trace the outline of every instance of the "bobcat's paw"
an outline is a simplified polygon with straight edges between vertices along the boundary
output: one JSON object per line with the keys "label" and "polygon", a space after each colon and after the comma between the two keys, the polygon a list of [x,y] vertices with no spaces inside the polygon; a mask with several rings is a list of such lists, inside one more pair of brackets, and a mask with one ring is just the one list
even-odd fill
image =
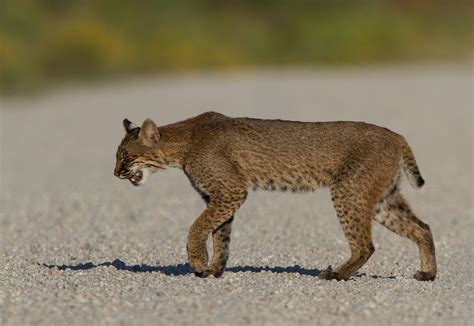
{"label": "bobcat's paw", "polygon": [[434,281],[434,280],[436,276],[434,273],[419,271],[414,275],[414,278],[418,281]]}
{"label": "bobcat's paw", "polygon": [[200,248],[200,250],[190,250],[189,246],[187,246],[188,256],[188,262],[192,269],[193,269],[195,276],[202,277],[207,277],[206,273],[205,272],[207,269],[208,260],[207,251]]}
{"label": "bobcat's paw", "polygon": [[206,278],[210,275],[205,271],[199,271],[201,272],[195,271],[194,274],[197,277],[202,278]]}
{"label": "bobcat's paw", "polygon": [[212,275],[216,278],[218,278],[222,276],[225,270],[225,266],[221,268],[214,268],[210,267],[204,270],[195,270],[194,275],[201,278],[206,278]]}
{"label": "bobcat's paw", "polygon": [[189,264],[194,272],[195,276],[203,278],[207,277],[209,275],[207,272],[207,266],[198,261],[189,260]]}
{"label": "bobcat's paw", "polygon": [[320,275],[319,273],[319,278],[325,280],[338,280],[336,281],[345,280],[339,274],[339,273],[329,270],[324,270],[326,271],[321,271]]}
{"label": "bobcat's paw", "polygon": [[194,275],[198,277],[203,278],[207,277],[209,274],[207,271],[206,267],[202,267],[202,265],[195,265],[190,262],[189,263],[194,272]]}
{"label": "bobcat's paw", "polygon": [[205,272],[206,273],[209,275],[213,275],[216,278],[218,278],[222,276],[225,270],[225,266],[226,268],[225,264],[224,266],[214,267],[212,266],[208,268]]}

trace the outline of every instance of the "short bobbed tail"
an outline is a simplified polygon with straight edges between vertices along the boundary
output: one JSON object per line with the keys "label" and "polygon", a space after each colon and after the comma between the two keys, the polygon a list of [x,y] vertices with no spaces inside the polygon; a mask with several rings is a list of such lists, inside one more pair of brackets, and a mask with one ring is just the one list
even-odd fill
{"label": "short bobbed tail", "polygon": [[402,138],[401,157],[402,160],[401,165],[410,184],[415,188],[421,188],[425,183],[425,181],[421,175],[414,155],[410,147],[404,138]]}

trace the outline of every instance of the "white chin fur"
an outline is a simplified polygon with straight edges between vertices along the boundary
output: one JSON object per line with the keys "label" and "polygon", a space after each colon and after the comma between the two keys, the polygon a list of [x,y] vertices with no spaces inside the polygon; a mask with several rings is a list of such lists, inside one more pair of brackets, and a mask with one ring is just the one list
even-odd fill
{"label": "white chin fur", "polygon": [[156,171],[153,170],[149,168],[145,168],[141,169],[142,173],[142,177],[138,185],[140,186],[144,184],[147,180],[148,177]]}

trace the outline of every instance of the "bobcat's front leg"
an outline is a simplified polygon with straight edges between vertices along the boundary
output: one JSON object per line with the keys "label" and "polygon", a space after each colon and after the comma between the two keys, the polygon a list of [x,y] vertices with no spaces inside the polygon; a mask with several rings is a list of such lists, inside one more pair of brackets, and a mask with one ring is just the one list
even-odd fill
{"label": "bobcat's front leg", "polygon": [[[194,270],[196,276],[202,277],[206,277],[212,274],[218,277],[222,275],[223,271],[222,264],[225,268],[225,264],[228,256],[228,251],[222,252],[223,248],[218,245],[215,249],[215,254],[210,268],[208,270],[208,256],[206,246],[206,242],[210,232],[219,233],[219,228],[226,225],[233,216],[235,212],[241,205],[245,199],[247,193],[232,193],[213,198],[206,209],[193,224],[190,229],[188,236],[187,250],[189,263]],[[223,227],[225,232],[227,227]]]}
{"label": "bobcat's front leg", "polygon": [[215,208],[211,207],[208,207],[191,226],[188,234],[187,247],[188,261],[196,276],[203,277],[203,272],[207,269],[208,259],[208,254],[206,246],[208,235],[212,230],[212,220],[215,213]]}

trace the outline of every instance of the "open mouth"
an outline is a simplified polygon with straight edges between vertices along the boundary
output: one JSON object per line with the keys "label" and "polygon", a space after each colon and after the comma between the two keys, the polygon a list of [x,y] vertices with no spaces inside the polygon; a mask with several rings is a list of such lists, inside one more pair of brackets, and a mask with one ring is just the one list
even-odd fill
{"label": "open mouth", "polygon": [[140,185],[140,183],[143,177],[143,173],[141,170],[136,172],[129,178],[129,180],[134,186],[136,186]]}

